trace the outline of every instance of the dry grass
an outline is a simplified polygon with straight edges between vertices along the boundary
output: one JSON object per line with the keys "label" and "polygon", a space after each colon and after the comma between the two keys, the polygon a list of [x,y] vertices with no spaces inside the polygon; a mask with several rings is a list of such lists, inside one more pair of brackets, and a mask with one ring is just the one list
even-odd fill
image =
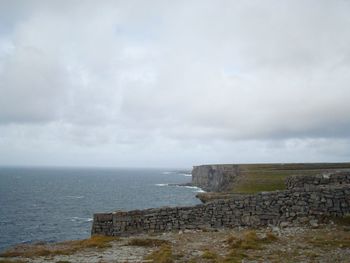
{"label": "dry grass", "polygon": [[202,256],[203,259],[205,259],[209,260],[213,262],[218,262],[219,258],[220,258],[218,254],[214,252],[209,250],[208,248],[207,250],[205,250]]}
{"label": "dry grass", "polygon": [[323,237],[315,237],[308,240],[308,243],[312,245],[313,246],[317,247],[333,249],[336,248],[350,248],[350,236],[345,237],[343,236],[344,237],[339,237],[338,239]]}
{"label": "dry grass", "polygon": [[267,236],[262,239],[266,242],[273,242],[278,240],[278,237],[271,232],[267,232],[266,235]]}
{"label": "dry grass", "polygon": [[4,259],[6,260],[0,260],[0,263],[26,263],[26,261],[20,260],[10,260]]}
{"label": "dry grass", "polygon": [[89,248],[104,249],[112,246],[111,245],[110,242],[118,238],[113,237],[101,236],[97,235],[93,236],[89,239],[72,241],[62,242],[53,245],[49,244],[23,245],[19,245],[0,254],[1,257],[20,257],[31,258],[43,256],[66,255],[73,254],[78,251]]}
{"label": "dry grass", "polygon": [[255,230],[247,230],[239,237],[233,236],[229,237],[226,242],[229,246],[230,250],[229,254],[221,262],[241,262],[243,258],[248,258],[250,257],[248,252],[245,251],[250,250],[261,250],[264,245],[277,241],[278,239],[274,234],[270,232],[266,233],[266,237],[258,237],[258,236]]}
{"label": "dry grass", "polygon": [[249,258],[249,255],[241,251],[232,251],[219,263],[241,263],[243,259],[248,258]]}
{"label": "dry grass", "polygon": [[[42,245],[19,245],[15,247],[4,252],[0,254],[1,257],[21,257],[30,258],[44,256],[48,256],[53,252],[55,252],[47,248]],[[64,254],[62,253],[57,253],[55,250],[56,254]]]}
{"label": "dry grass", "polygon": [[164,245],[168,245],[172,244],[170,242],[166,240],[149,238],[144,239],[138,238],[134,238],[130,240],[129,240],[127,244],[127,245],[132,246],[152,247],[158,247]]}
{"label": "dry grass", "polygon": [[350,247],[350,236],[347,230],[346,230],[341,226],[336,226],[336,228],[332,231],[326,231],[328,232],[320,231],[316,232],[312,235],[306,235],[302,237],[302,241],[311,246],[315,248],[319,248],[326,251],[327,250],[333,250],[338,248],[343,249],[341,248],[349,249]]}
{"label": "dry grass", "polygon": [[111,246],[110,242],[113,241],[118,240],[118,238],[99,235],[94,235],[96,236],[93,236],[89,239],[73,241],[70,241],[69,244],[77,249],[94,248],[102,249],[106,248],[111,247]]}
{"label": "dry grass", "polygon": [[226,255],[224,257],[221,249],[221,253],[220,253],[211,247],[210,249],[205,249],[200,259],[196,258],[190,259],[194,262],[226,263],[233,263],[240,262],[244,259],[254,260],[259,258],[257,255],[262,253],[264,246],[272,243],[278,240],[278,239],[273,233],[269,232],[258,235],[255,230],[247,230],[242,232],[235,235],[232,235],[225,239],[226,247],[225,251]]}
{"label": "dry grass", "polygon": [[247,230],[249,231],[245,231],[241,237],[237,237],[233,236],[229,237],[226,241],[231,249],[244,249],[242,250],[251,249],[260,249],[261,247],[261,243],[262,239],[260,240],[254,230]]}
{"label": "dry grass", "polygon": [[162,245],[159,249],[153,252],[144,259],[149,260],[150,260],[155,263],[173,263],[174,261],[174,259],[172,249],[170,245]]}

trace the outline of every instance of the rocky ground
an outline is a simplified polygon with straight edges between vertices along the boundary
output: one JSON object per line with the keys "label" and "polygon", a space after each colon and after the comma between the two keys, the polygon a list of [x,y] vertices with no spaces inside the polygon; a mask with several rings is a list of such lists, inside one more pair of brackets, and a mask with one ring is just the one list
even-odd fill
{"label": "rocky ground", "polygon": [[141,235],[125,238],[102,238],[97,240],[73,241],[54,244],[40,244],[15,247],[2,254],[0,258],[0,263],[11,262],[28,262],[32,263],[53,262],[57,263],[72,262],[155,262],[165,263],[172,262],[345,262],[350,262],[350,225],[335,224],[331,222],[330,224],[299,227],[290,227],[284,228],[270,227],[258,229],[247,229],[243,228],[231,229],[223,229],[215,231],[188,231],[172,232],[154,235]]}

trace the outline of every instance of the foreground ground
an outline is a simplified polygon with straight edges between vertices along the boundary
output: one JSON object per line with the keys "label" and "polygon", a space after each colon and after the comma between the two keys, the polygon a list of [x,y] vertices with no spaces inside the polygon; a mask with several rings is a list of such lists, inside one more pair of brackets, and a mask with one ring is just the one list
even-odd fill
{"label": "foreground ground", "polygon": [[350,262],[350,228],[348,224],[336,224],[332,223],[322,225],[282,228],[272,227],[257,229],[224,229],[216,231],[187,231],[173,232],[154,235],[142,235],[125,238],[112,238],[97,236],[87,240],[65,242],[54,244],[42,244],[18,246],[2,254],[0,258],[0,263],[11,262],[33,262],[37,263],[46,262],[64,263],[71,262],[157,262],[165,263],[176,262]]}

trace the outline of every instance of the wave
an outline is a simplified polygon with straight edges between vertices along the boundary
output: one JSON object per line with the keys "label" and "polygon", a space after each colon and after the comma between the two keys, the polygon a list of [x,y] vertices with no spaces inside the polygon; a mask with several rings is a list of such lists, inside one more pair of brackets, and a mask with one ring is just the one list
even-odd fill
{"label": "wave", "polygon": [[194,186],[184,186],[185,188],[194,189],[196,193],[197,192],[205,192],[205,191],[198,187]]}
{"label": "wave", "polygon": [[157,186],[170,186],[167,184],[154,184]]}
{"label": "wave", "polygon": [[81,199],[85,197],[83,196],[78,196],[71,195],[67,196],[64,197],[68,198],[75,199]]}
{"label": "wave", "polygon": [[192,177],[192,174],[190,173],[179,173],[179,175],[182,175],[188,177]]}
{"label": "wave", "polygon": [[91,218],[85,218],[77,217],[73,217],[69,219],[74,222],[91,222],[94,220]]}
{"label": "wave", "polygon": [[189,177],[193,175],[189,172],[185,171],[163,171],[162,174],[167,175],[174,174],[178,175],[187,176]]}
{"label": "wave", "polygon": [[205,191],[198,187],[194,186],[181,185],[175,184],[166,184],[162,183],[160,184],[154,184],[157,186],[163,186],[178,187],[182,187],[190,189],[193,189],[195,193],[196,192],[201,193],[201,192],[205,192]]}
{"label": "wave", "polygon": [[171,171],[165,171],[161,173],[165,175],[173,174],[176,172]]}

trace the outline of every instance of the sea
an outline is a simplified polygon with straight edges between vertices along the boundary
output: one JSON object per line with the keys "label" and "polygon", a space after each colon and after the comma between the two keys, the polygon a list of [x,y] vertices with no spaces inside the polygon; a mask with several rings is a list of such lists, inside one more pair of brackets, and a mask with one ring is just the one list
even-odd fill
{"label": "sea", "polygon": [[90,234],[93,214],[99,212],[110,212],[120,210],[130,210],[169,206],[187,206],[201,203],[195,196],[201,189],[196,187],[182,186],[175,185],[192,181],[190,171],[179,169],[132,169],[110,168],[62,168],[10,167],[0,167],[0,252],[16,244],[43,242],[53,242],[88,238]]}

